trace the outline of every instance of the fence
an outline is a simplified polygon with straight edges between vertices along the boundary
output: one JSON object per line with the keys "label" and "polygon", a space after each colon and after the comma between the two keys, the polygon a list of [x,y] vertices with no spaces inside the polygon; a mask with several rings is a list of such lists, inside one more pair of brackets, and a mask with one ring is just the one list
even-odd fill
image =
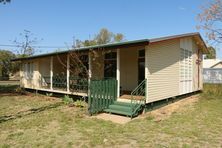
{"label": "fence", "polygon": [[215,84],[222,83],[222,68],[204,68],[203,71],[203,82],[206,83],[213,83]]}
{"label": "fence", "polygon": [[104,110],[105,109],[117,99],[117,80],[113,79],[109,79],[105,80],[92,80],[90,83],[89,101],[89,110],[90,114],[95,114]]}

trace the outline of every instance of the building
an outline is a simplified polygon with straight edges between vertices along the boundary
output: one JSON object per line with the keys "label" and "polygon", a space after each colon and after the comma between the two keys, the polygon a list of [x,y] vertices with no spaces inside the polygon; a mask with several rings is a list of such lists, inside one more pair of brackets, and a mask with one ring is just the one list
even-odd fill
{"label": "building", "polygon": [[[131,116],[136,116],[145,104],[202,90],[203,86],[202,75],[202,55],[208,52],[207,48],[202,38],[198,32],[151,39],[147,39],[131,41],[79,48],[77,49],[58,52],[40,55],[36,55],[31,57],[14,59],[14,61],[21,61],[20,79],[21,87],[43,91],[67,94],[72,94],[82,96],[88,96],[91,113],[103,111]],[[77,71],[81,62],[87,70],[85,73]],[[79,58],[76,60],[77,52]],[[83,75],[87,75],[85,78]]]}
{"label": "building", "polygon": [[222,68],[222,61],[219,59],[204,59],[203,62],[203,68]]}

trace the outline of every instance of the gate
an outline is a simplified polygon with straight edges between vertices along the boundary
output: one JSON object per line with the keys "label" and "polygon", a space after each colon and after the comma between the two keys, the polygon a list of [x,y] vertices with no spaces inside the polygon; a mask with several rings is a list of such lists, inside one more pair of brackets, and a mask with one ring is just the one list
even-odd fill
{"label": "gate", "polygon": [[89,90],[88,100],[89,106],[89,112],[91,115],[96,113],[101,112],[105,109],[108,108],[109,105],[114,103],[115,100],[116,102],[117,96],[117,80],[113,79],[108,79],[106,80],[92,80],[90,81]]}

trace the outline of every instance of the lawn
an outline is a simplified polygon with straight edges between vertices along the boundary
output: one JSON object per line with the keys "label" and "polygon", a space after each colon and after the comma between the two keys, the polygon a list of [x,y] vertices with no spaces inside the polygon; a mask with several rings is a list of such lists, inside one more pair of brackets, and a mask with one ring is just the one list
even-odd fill
{"label": "lawn", "polygon": [[32,94],[24,95],[20,95],[13,92],[7,93],[6,90],[13,89],[16,87],[10,86],[0,86],[0,147],[85,147],[91,147],[95,146],[108,147],[164,147],[222,147],[222,86],[217,85],[206,85],[205,90],[200,96],[199,101],[194,104],[185,106],[181,111],[175,112],[167,118],[158,122],[151,114],[147,113],[144,118],[140,118],[132,121],[124,125],[116,124],[109,121],[105,121],[92,118],[87,115],[87,109],[85,108],[69,107],[61,102],[61,99],[54,98],[45,96]]}

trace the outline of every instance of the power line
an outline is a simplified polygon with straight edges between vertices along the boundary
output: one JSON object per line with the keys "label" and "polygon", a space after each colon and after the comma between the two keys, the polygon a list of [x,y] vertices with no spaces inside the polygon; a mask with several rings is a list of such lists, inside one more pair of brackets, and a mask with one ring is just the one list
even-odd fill
{"label": "power line", "polygon": [[[32,46],[30,47],[37,48],[66,48],[68,47],[62,46]],[[20,48],[18,47],[22,47],[24,46],[18,45],[14,45],[4,44],[0,44],[0,47],[15,47]]]}

